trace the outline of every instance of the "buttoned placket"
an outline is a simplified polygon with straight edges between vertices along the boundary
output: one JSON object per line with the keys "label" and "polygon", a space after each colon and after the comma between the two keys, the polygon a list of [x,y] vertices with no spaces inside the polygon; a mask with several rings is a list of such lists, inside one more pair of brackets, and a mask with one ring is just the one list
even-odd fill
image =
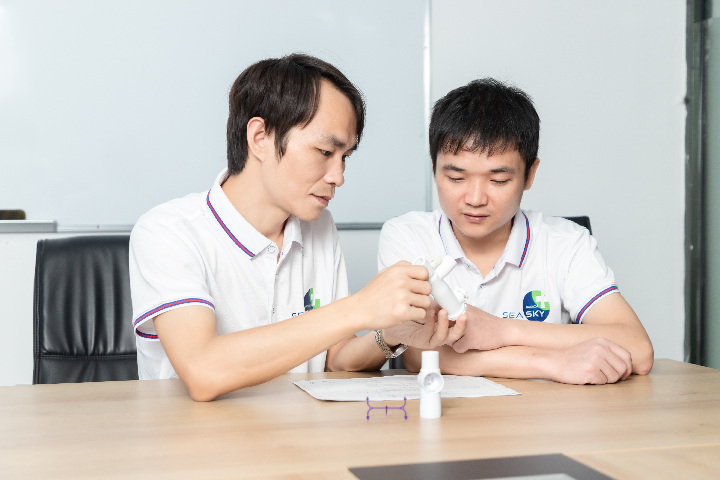
{"label": "buttoned placket", "polygon": [[483,282],[478,285],[476,292],[477,306],[477,307],[483,309],[486,305],[486,293]]}
{"label": "buttoned placket", "polygon": [[487,295],[485,286],[486,280],[482,278],[477,268],[464,257],[462,261],[463,268],[461,272],[458,271],[461,288],[465,289],[464,285],[468,287],[466,290],[469,296],[469,299],[472,304],[478,308],[483,308],[487,302]]}
{"label": "buttoned placket", "polygon": [[[279,259],[275,256],[275,265],[273,283],[273,292],[271,308],[271,317],[272,323],[276,323],[277,319],[276,317],[277,311],[276,304],[277,306],[277,297],[279,289],[280,277],[280,270],[282,267],[290,250],[291,246],[283,248],[280,254]],[[277,248],[273,243],[266,249],[276,256]]]}
{"label": "buttoned placket", "polygon": [[266,300],[268,312],[270,313],[269,324],[275,323],[276,307],[275,308],[278,289],[278,276],[279,263],[277,259],[277,254],[278,248],[276,244],[272,243],[264,248],[260,254],[256,256],[255,261],[261,261],[260,269],[265,282],[268,287],[268,292]]}
{"label": "buttoned placket", "polygon": [[[488,298],[486,283],[495,276],[496,268],[493,269],[487,278],[483,278],[476,266],[469,261],[462,250],[454,234],[450,231],[443,236],[441,234],[441,239],[446,254],[452,256],[458,255],[462,266],[455,269],[455,274],[460,288],[466,292],[470,303],[481,309],[486,306]],[[449,244],[445,241],[451,239]]]}

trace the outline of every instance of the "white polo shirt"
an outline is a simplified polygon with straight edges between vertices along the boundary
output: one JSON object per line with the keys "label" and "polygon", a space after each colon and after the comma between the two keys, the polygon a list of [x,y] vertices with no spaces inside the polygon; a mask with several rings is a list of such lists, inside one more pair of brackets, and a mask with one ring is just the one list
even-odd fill
{"label": "white polo shirt", "polygon": [[[200,305],[214,310],[217,334],[224,334],[279,322],[347,296],[348,288],[344,259],[335,226],[329,211],[324,211],[316,222],[305,222],[291,215],[285,226],[282,251],[278,262],[278,246],[253,228],[232,205],[220,187],[227,173],[223,170],[210,190],[201,194],[192,194],[155,207],[140,218],[132,231],[130,242],[130,280],[140,379],[152,379],[178,377],[158,340],[152,319],[158,314],[188,305]],[[324,352],[291,370],[298,373],[324,371],[326,356]]]}
{"label": "white polo shirt", "polygon": [[597,247],[596,241],[585,228],[563,218],[545,216],[536,212],[519,210],[515,217],[508,242],[500,258],[490,273],[484,278],[476,266],[467,259],[455,236],[450,222],[441,209],[433,212],[412,212],[389,220],[382,228],[379,244],[379,267],[383,268],[400,260],[412,261],[420,255],[430,259],[446,255],[456,259],[458,266],[445,278],[452,288],[461,288],[467,292],[469,304],[501,318],[518,318],[551,323],[580,323],[588,310],[601,298],[617,291],[613,272],[607,266]]}

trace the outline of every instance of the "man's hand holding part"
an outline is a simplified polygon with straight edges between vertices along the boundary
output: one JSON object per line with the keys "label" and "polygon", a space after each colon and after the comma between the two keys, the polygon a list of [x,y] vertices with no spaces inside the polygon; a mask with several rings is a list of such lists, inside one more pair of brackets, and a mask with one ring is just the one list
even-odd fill
{"label": "man's hand holding part", "polygon": [[383,335],[387,343],[391,345],[403,344],[424,350],[433,349],[443,345],[451,345],[464,335],[467,323],[467,315],[463,314],[455,322],[449,321],[447,311],[440,307],[437,302],[433,302],[422,321],[408,321],[393,327],[384,330]]}
{"label": "man's hand holding part", "polygon": [[408,321],[423,322],[426,316],[426,312],[431,306],[432,300],[429,296],[432,287],[428,281],[428,272],[424,267],[414,266],[407,262],[403,261],[382,270],[364,287],[357,293],[351,297],[357,306],[352,311],[357,315],[362,315],[363,319],[358,329],[384,329]]}

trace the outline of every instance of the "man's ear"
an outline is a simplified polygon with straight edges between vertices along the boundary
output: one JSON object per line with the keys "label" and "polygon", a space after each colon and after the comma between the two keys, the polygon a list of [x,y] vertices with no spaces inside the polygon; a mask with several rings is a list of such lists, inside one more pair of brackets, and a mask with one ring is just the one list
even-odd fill
{"label": "man's ear", "polygon": [[249,120],[246,129],[248,148],[248,153],[251,154],[262,161],[267,157],[268,135],[265,127],[265,123],[263,119],[259,117],[254,117]]}
{"label": "man's ear", "polygon": [[527,191],[531,188],[534,181],[535,175],[540,163],[540,159],[536,158],[529,168],[528,173],[527,180],[525,184],[524,190]]}

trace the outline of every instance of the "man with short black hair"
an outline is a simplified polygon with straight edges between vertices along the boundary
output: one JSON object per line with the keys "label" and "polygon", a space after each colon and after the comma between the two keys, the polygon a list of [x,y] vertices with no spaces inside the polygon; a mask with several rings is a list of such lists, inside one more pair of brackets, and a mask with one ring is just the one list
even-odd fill
{"label": "man with short black hair", "polygon": [[[402,352],[401,339],[418,346],[458,339],[462,328],[448,328],[448,322],[425,321],[430,302],[426,269],[403,262],[382,271],[361,291],[349,297],[344,260],[333,221],[326,209],[337,188],[343,185],[345,161],[357,147],[364,127],[364,103],[360,93],[337,68],[312,56],[295,54],[283,58],[263,60],[249,67],[237,78],[230,92],[230,113],[228,123],[228,170],[222,171],[209,191],[170,201],[149,211],[139,219],[131,234],[130,271],[140,379],[180,377],[195,400],[205,401],[243,387],[258,384],[287,372],[378,369],[388,358]],[[376,330],[373,335],[353,336],[361,330]]]}
{"label": "man with short black hair", "polygon": [[[648,374],[653,364],[653,347],[641,323],[619,292],[612,271],[608,268],[588,230],[568,220],[519,209],[523,193],[531,188],[538,168],[539,117],[528,94],[493,79],[479,79],[452,91],[434,105],[428,136],[433,172],[441,208],[433,212],[412,212],[388,221],[381,232],[378,263],[381,268],[402,260],[450,255],[458,264],[446,278],[452,287],[464,290],[467,295],[467,323],[463,337],[449,346],[440,347],[440,362],[443,373],[518,378],[545,378],[566,383],[611,383],[627,378],[631,373]],[[419,369],[420,351],[411,347],[404,355],[405,365],[412,370]]]}

